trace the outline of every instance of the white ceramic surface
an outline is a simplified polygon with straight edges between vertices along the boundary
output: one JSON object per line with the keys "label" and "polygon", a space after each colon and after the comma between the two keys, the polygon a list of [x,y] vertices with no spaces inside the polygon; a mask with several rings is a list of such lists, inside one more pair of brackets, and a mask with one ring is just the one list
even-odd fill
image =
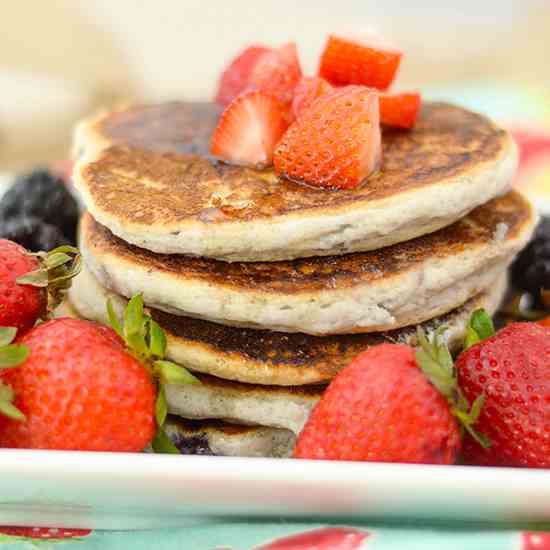
{"label": "white ceramic surface", "polygon": [[361,519],[498,522],[550,521],[550,471],[331,462],[272,459],[250,459],[186,456],[88,453],[0,450],[0,524],[117,529],[178,526],[211,520],[217,516],[299,516]]}

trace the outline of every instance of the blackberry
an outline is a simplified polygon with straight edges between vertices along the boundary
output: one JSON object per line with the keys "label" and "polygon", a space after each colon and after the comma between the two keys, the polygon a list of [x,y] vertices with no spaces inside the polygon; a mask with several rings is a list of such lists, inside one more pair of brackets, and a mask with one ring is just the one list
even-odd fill
{"label": "blackberry", "polygon": [[0,238],[4,238],[15,242],[32,252],[36,252],[41,250],[48,251],[61,245],[66,244],[70,244],[59,228],[53,225],[45,223],[37,217],[30,217],[18,217],[5,220],[0,220]]}
{"label": "blackberry", "polygon": [[68,190],[62,179],[43,169],[38,169],[30,173],[19,176],[15,181],[13,185],[3,196],[0,201],[0,220],[6,221],[21,218],[37,218],[48,225],[57,227],[65,237],[65,241],[72,244],[76,243],[76,230],[79,213],[77,202]]}
{"label": "blackberry", "polygon": [[550,217],[543,218],[537,229],[533,238],[529,244],[518,256],[511,268],[511,276],[512,282],[516,289],[522,291],[529,292],[538,303],[540,296],[540,290],[543,288],[550,289]]}

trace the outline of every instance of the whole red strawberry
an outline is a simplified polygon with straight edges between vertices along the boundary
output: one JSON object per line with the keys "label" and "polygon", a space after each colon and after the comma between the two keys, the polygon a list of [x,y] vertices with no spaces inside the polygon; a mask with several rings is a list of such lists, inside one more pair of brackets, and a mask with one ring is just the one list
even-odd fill
{"label": "whole red strawberry", "polygon": [[104,451],[142,451],[151,441],[155,433],[155,410],[156,388],[149,373],[142,364],[125,350],[121,341],[113,331],[92,322],[73,319],[57,319],[38,325],[17,342],[31,351],[28,357],[21,365],[0,372],[0,381],[12,389],[15,395],[14,405],[26,416],[24,422],[0,417],[0,447],[44,449]]}
{"label": "whole red strawberry", "polygon": [[40,264],[38,259],[28,254],[24,248],[17,244],[0,238],[0,326],[16,328],[20,334],[30,329],[35,323],[37,319],[46,313],[47,303],[47,294],[46,289],[17,283],[18,278],[39,268]]}
{"label": "whole red strawberry", "polygon": [[378,92],[362,86],[348,86],[324,95],[317,99],[288,129],[275,150],[273,161],[277,173],[295,181],[301,181],[313,186],[350,189],[357,186],[379,167],[381,156],[381,139]]}
{"label": "whole red strawberry", "polygon": [[297,118],[310,107],[313,102],[320,97],[332,91],[333,87],[325,80],[319,77],[303,77],[294,90],[294,96],[292,106],[294,117]]}
{"label": "whole red strawberry", "polygon": [[259,45],[251,45],[234,58],[229,65],[224,71],[221,76],[218,90],[215,101],[224,106],[228,105],[242,92],[246,89],[252,69],[261,55],[271,50],[269,48]]}
{"label": "whole red strawberry", "polygon": [[361,354],[333,380],[313,412],[299,437],[294,453],[295,458],[443,464],[454,463],[460,448],[460,436],[457,423],[451,414],[448,402],[429,381],[417,365],[414,348],[393,344],[383,344],[372,348]]}
{"label": "whole red strawberry", "polygon": [[483,448],[467,435],[464,440],[463,457],[466,462],[472,464],[500,466],[516,466],[546,468],[550,467],[550,376],[550,329],[534,323],[514,323],[500,331],[496,335],[473,346],[461,354],[456,364],[460,386],[467,398],[481,394],[485,395],[485,403],[475,427],[487,436],[491,442],[490,448]]}

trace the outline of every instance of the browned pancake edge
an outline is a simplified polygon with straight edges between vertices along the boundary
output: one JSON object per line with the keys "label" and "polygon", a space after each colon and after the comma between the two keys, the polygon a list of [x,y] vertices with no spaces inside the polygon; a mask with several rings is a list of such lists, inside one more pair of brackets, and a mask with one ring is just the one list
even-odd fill
{"label": "browned pancake edge", "polygon": [[417,269],[429,260],[456,257],[465,251],[474,252],[491,246],[499,227],[506,226],[507,230],[504,239],[510,241],[517,240],[533,220],[534,213],[530,204],[518,192],[511,192],[476,209],[465,218],[437,232],[375,251],[356,253],[339,256],[317,257],[275,262],[228,262],[177,255],[157,254],[126,243],[92,218],[89,214],[85,214],[81,222],[81,228],[84,245],[100,264],[107,256],[118,262],[124,262],[133,269],[146,270],[148,274],[159,274],[182,281],[196,281],[222,288],[228,288],[248,293],[296,295],[349,288],[358,285],[386,283],[410,270]]}
{"label": "browned pancake edge", "polygon": [[358,189],[331,191],[307,187],[278,177],[270,170],[261,171],[217,162],[208,155],[210,136],[218,120],[219,110],[214,104],[175,103],[147,106],[138,106],[101,117],[89,130],[103,146],[112,145],[102,151],[96,160],[81,167],[80,177],[98,210],[115,219],[120,226],[149,226],[161,231],[183,231],[187,225],[196,223],[221,224],[289,216],[299,218],[359,208],[376,208],[384,201],[397,197],[402,198],[420,188],[442,185],[458,177],[470,175],[488,164],[495,164],[510,148],[510,136],[484,117],[461,108],[442,103],[428,103],[424,105],[417,127],[410,131],[385,130],[383,137],[383,160],[381,171],[371,177]]}

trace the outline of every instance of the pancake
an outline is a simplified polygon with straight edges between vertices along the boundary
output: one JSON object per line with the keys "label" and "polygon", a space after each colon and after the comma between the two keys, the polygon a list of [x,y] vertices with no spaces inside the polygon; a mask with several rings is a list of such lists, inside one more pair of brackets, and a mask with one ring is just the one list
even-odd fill
{"label": "pancake", "polygon": [[82,218],[80,247],[88,267],[104,286],[128,298],[142,292],[146,305],[166,312],[230,325],[318,335],[385,331],[423,322],[458,307],[487,287],[504,271],[531,236],[537,221],[537,215],[530,204],[515,191],[479,207],[453,225],[417,239],[375,251],[329,257],[311,258],[281,262],[234,263],[175,255],[161,255],[127,244],[87,214]]}
{"label": "pancake", "polygon": [[257,457],[271,457],[275,458],[288,457],[294,448],[295,436],[291,431],[287,430],[260,426],[253,426],[237,425],[215,420],[207,421],[195,421],[169,416],[164,425],[164,429],[169,437],[182,454],[228,456]]}
{"label": "pancake", "polygon": [[207,375],[199,374],[201,384],[165,385],[168,409],[171,414],[194,420],[219,419],[227,422],[255,426],[264,426],[288,430],[298,435],[307,420],[312,409],[318,401],[327,385],[293,386],[271,386],[248,384],[225,380]]}
{"label": "pancake", "polygon": [[271,261],[373,250],[415,238],[449,225],[475,208],[508,190],[517,166],[517,147],[508,133],[480,115],[443,103],[425,103],[416,128],[410,131],[384,130],[382,169],[357,189],[333,191],[312,188],[277,177],[271,169],[262,171],[215,162],[208,154],[210,136],[217,123],[220,112],[213,104],[166,103],[158,105],[132,107],[118,112],[106,113],[80,124],[75,133],[75,180],[87,207],[96,219],[125,241],[154,252],[192,255],[230,261]]}
{"label": "pancake", "polygon": [[[328,382],[359,353],[371,346],[389,341],[412,345],[416,345],[416,327],[409,327],[386,333],[378,333],[319,337],[302,334],[291,334],[230,327],[196,319],[179,317],[156,310],[150,310],[150,314],[163,328],[167,337],[167,356],[172,360],[194,371],[214,375],[220,378],[254,384],[286,386],[296,386]],[[472,312],[479,308],[484,308],[491,314],[496,311],[506,290],[506,277],[502,274],[486,291],[450,313],[426,322],[422,326],[427,333],[431,333],[441,326],[447,326],[446,338],[451,349],[455,350],[461,345],[466,324]],[[121,319],[127,300],[103,288],[84,266],[81,272],[73,281],[69,296],[72,305],[82,317],[108,323],[105,302],[109,297],[117,314]]]}

